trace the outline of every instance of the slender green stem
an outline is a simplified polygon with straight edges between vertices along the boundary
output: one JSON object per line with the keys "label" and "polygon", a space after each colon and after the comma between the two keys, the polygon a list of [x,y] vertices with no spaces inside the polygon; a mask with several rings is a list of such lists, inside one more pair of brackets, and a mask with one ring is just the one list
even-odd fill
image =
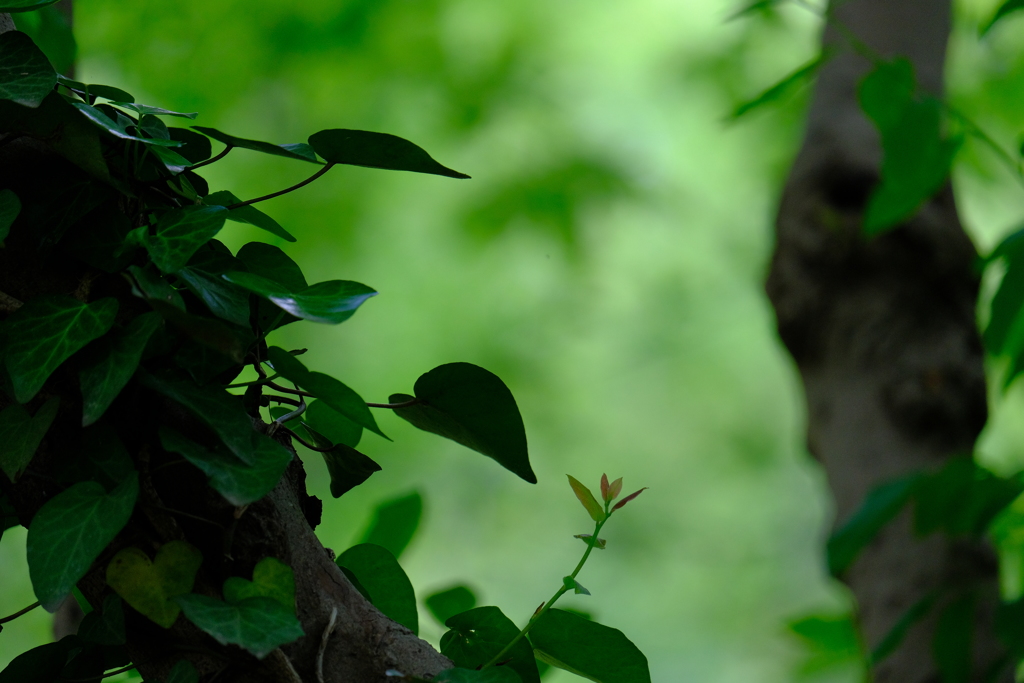
{"label": "slender green stem", "polygon": [[188,170],[193,170],[216,162],[225,157],[235,146],[228,145],[222,152],[207,160],[195,164],[189,167]]}
{"label": "slender green stem", "polygon": [[25,608],[11,615],[6,617],[0,618],[0,624],[6,623],[11,621],[27,613],[40,606],[40,602],[37,601]]}
{"label": "slender green stem", "polygon": [[397,403],[367,403],[366,405],[372,408],[395,409],[413,406],[422,403],[422,400],[418,398],[414,398],[408,401]]}
{"label": "slender green stem", "polygon": [[[563,584],[555,593],[530,619],[525,627],[518,633],[514,639],[510,642],[491,659],[480,668],[486,669],[500,662],[505,655],[531,630],[533,626],[554,604],[569,588],[563,580]],[[585,564],[597,542],[599,532],[610,516],[607,510],[609,504],[605,503],[606,515],[602,521],[597,522],[593,535],[587,543],[587,548],[579,562],[569,577],[574,580]]]}
{"label": "slender green stem", "polygon": [[308,178],[290,187],[283,190],[249,200],[233,204],[226,207],[229,210],[233,210],[292,192],[312,182],[322,176],[334,166],[334,163],[329,163],[320,170]]}

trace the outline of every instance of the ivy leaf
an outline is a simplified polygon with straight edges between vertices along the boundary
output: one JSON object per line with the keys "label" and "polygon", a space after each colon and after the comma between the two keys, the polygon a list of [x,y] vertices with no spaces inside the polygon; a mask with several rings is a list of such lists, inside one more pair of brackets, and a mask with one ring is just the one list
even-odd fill
{"label": "ivy leaf", "polygon": [[167,212],[159,219],[153,235],[144,234],[144,243],[157,267],[165,273],[172,273],[181,269],[201,246],[210,240],[222,229],[228,213],[224,207],[216,206],[188,206]]}
{"label": "ivy leaf", "polygon": [[[437,367],[418,378],[414,386],[416,404],[394,410],[396,414],[420,429],[448,438],[491,458],[529,483],[536,483],[537,479],[530,466],[524,425],[514,398],[505,384],[493,373],[469,363],[452,363]],[[395,394],[389,397],[389,403],[403,403],[411,401],[415,397],[404,394]]]}
{"label": "ivy leaf", "polygon": [[[518,635],[520,629],[495,606],[485,606],[472,609],[449,618],[446,623],[450,630],[443,635],[440,643],[441,653],[450,658],[457,667],[476,669],[489,661],[495,656]],[[533,650],[524,637],[505,655],[509,660],[506,666],[514,670],[525,683],[539,683],[539,676]]]}
{"label": "ivy leaf", "polygon": [[350,318],[361,304],[378,293],[374,290],[358,282],[334,280],[318,283],[299,291],[292,290],[279,283],[252,273],[232,272],[224,275],[224,279],[250,290],[266,298],[282,309],[299,318],[327,324],[338,324]]}
{"label": "ivy leaf", "polygon": [[319,372],[309,372],[299,360],[280,347],[269,347],[267,357],[275,371],[290,381],[300,386],[335,410],[359,425],[383,437],[387,438],[380,430],[365,402],[357,393],[336,379]]}
{"label": "ivy leaf", "polygon": [[160,300],[148,299],[149,305],[165,319],[199,344],[214,350],[238,364],[242,363],[252,338],[251,333],[246,340],[245,334],[240,330],[230,328],[219,320],[186,313],[172,305]]}
{"label": "ivy leaf", "polygon": [[425,604],[433,616],[442,624],[452,617],[472,609],[476,606],[477,600],[476,595],[467,586],[457,585],[448,589],[434,593],[425,599]]}
{"label": "ivy leaf", "polygon": [[353,488],[363,483],[374,473],[381,470],[380,465],[364,454],[343,444],[335,444],[330,451],[322,453],[331,478],[330,489],[333,497],[338,498]]}
{"label": "ivy leaf", "polygon": [[37,10],[57,2],[59,0],[5,0],[0,3],[0,13],[8,13],[27,12]]}
{"label": "ivy leaf", "polygon": [[15,657],[5,669],[0,672],[0,683],[56,683],[63,680],[61,673],[66,664],[69,652],[81,643],[76,636],[70,635],[55,643],[48,643],[31,649]]}
{"label": "ivy leaf", "polygon": [[130,94],[118,88],[112,86],[96,84],[85,84],[81,82],[70,79],[58,73],[57,78],[59,84],[78,94],[102,98],[113,101],[117,101],[134,102],[134,97]]}
{"label": "ivy leaf", "polygon": [[32,417],[24,407],[17,405],[12,405],[0,412],[0,441],[3,445],[0,455],[0,467],[13,483],[27,467],[57,414],[60,402],[59,397],[53,397],[43,404]]}
{"label": "ivy leaf", "polygon": [[872,490],[865,498],[859,509],[845,522],[833,532],[827,543],[827,554],[830,573],[834,576],[838,576],[850,566],[865,546],[872,541],[883,526],[896,517],[905,504],[909,501],[920,481],[920,475],[914,475],[885,483]]}
{"label": "ivy leaf", "polygon": [[193,164],[198,164],[210,158],[212,154],[212,150],[209,138],[186,128],[168,127],[170,139],[183,143],[180,147],[176,148],[177,153]]}
{"label": "ivy leaf", "polygon": [[322,400],[315,400],[308,404],[306,411],[302,416],[303,425],[313,429],[324,436],[333,444],[342,444],[354,448],[359,444],[363,429],[360,425],[332,408]]}
{"label": "ivy leaf", "polygon": [[175,140],[140,136],[128,132],[128,127],[137,125],[133,121],[122,116],[123,121],[114,119],[109,116],[100,108],[80,102],[70,102],[71,106],[78,110],[87,119],[96,126],[117,138],[125,140],[140,142],[153,146],[177,147],[182,144]]}
{"label": "ivy leaf", "polygon": [[132,294],[140,298],[147,299],[150,304],[156,300],[178,309],[181,313],[185,311],[185,305],[180,293],[154,268],[148,264],[144,267],[130,266],[127,269],[132,278]]}
{"label": "ivy leaf", "polygon": [[[296,238],[289,233],[272,218],[258,209],[250,205],[230,210],[227,215],[227,219],[256,226],[290,242],[295,242]],[[242,201],[230,192],[225,190],[211,194],[204,198],[204,202],[208,205],[217,205],[227,207]]]}
{"label": "ivy leaf", "polygon": [[206,474],[212,487],[230,503],[237,507],[247,505],[261,499],[274,488],[292,459],[291,453],[271,440],[259,442],[258,448],[254,453],[254,462],[251,466],[241,462],[228,451],[217,449],[212,451],[186,438],[166,427],[161,427],[159,433],[162,446],[165,450],[179,454]]}
{"label": "ivy leaf", "polygon": [[650,683],[651,679],[647,660],[641,651],[618,630],[597,623],[563,610],[550,609],[536,621],[530,632],[529,637],[538,658],[547,663],[566,670],[598,683]]}
{"label": "ivy leaf", "polygon": [[196,574],[203,560],[201,551],[187,542],[175,540],[162,545],[153,560],[142,550],[133,546],[122,549],[113,557],[106,570],[106,583],[128,604],[155,623],[167,629],[172,626],[181,610],[180,606],[170,599],[191,592]]}
{"label": "ivy leaf", "polygon": [[329,162],[389,170],[398,170],[440,175],[453,178],[466,179],[471,177],[439,164],[424,150],[408,140],[389,134],[347,129],[331,129],[315,133],[309,137],[309,144],[317,154]]}
{"label": "ivy leaf", "polygon": [[250,272],[275,282],[292,291],[301,291],[309,287],[299,266],[278,247],[259,242],[251,242],[243,246],[237,253],[237,258],[242,261]]}
{"label": "ivy leaf", "polygon": [[85,304],[67,295],[50,295],[31,299],[4,322],[7,346],[5,360],[18,403],[25,403],[35,396],[52,373],[69,357],[88,343],[106,333],[113,323],[118,307],[117,301],[112,298],[104,298],[90,304]]}
{"label": "ivy leaf", "polygon": [[980,29],[979,34],[984,35],[997,23],[1008,15],[1024,8],[1024,0],[1006,0],[998,9],[990,21],[983,25]]}
{"label": "ivy leaf", "polygon": [[102,609],[91,611],[85,615],[78,629],[78,636],[85,642],[99,645],[116,646],[126,644],[126,636],[123,611],[121,598],[115,594],[110,594],[104,600]]}
{"label": "ivy leaf", "polygon": [[367,592],[373,605],[388,617],[411,630],[414,634],[418,634],[418,616],[414,591],[410,581],[394,556],[385,548],[372,544],[364,543],[352,547],[339,556],[336,561],[338,565],[352,572]]}
{"label": "ivy leaf", "polygon": [[308,145],[300,144],[277,145],[265,142],[235,137],[212,128],[193,126],[193,129],[232,148],[237,147],[268,154],[320,164],[313,151]]}
{"label": "ivy leaf", "polygon": [[607,516],[593,494],[587,487],[570,475],[567,475],[571,486],[575,494],[593,520],[596,522],[602,522]]}
{"label": "ivy leaf", "polygon": [[29,108],[38,108],[57,83],[57,75],[46,56],[25,33],[17,31],[8,31],[0,35],[0,99],[12,101]]}
{"label": "ivy leaf", "polygon": [[230,603],[238,603],[250,598],[257,597],[271,598],[295,613],[297,608],[295,602],[296,596],[294,574],[290,567],[274,557],[266,557],[256,564],[253,570],[253,580],[249,581],[240,577],[230,577],[224,582],[223,591],[225,600]]}
{"label": "ivy leaf", "polygon": [[176,663],[168,675],[167,683],[199,683],[199,674],[193,664],[187,660],[183,659]]}
{"label": "ivy leaf", "polygon": [[431,683],[522,683],[522,680],[513,669],[505,666],[498,666],[483,670],[477,670],[461,668],[452,668],[439,673],[431,679]]}
{"label": "ivy leaf", "polygon": [[127,384],[137,368],[146,344],[162,321],[157,313],[145,313],[132,320],[124,329],[109,335],[98,341],[84,362],[79,374],[81,391],[83,396],[83,426],[89,426],[99,419]]}
{"label": "ivy leaf", "polygon": [[37,598],[47,611],[54,612],[89,569],[95,559],[123,528],[131,516],[138,494],[139,487],[137,474],[133,472],[108,495],[101,484],[94,482],[80,482],[61,492],[42,506],[31,522],[27,538],[27,557],[30,575]]}
{"label": "ivy leaf", "polygon": [[243,289],[227,282],[220,277],[196,267],[188,266],[178,271],[176,275],[184,280],[190,290],[203,301],[213,314],[222,319],[243,327],[248,327],[250,314],[249,293]]}
{"label": "ivy leaf", "polygon": [[191,113],[184,113],[176,112],[161,108],[143,104],[139,104],[134,102],[127,102],[111,101],[111,105],[127,109],[135,112],[141,115],[163,115],[194,119],[199,115],[195,112]]}
{"label": "ivy leaf", "polygon": [[241,646],[260,659],[264,657],[278,647],[291,642],[305,635],[300,623],[292,611],[274,599],[263,597],[254,597],[232,604],[201,595],[190,594],[174,598],[181,607],[186,617],[194,624],[222,644],[233,644]]}
{"label": "ivy leaf", "polygon": [[21,203],[17,195],[12,191],[8,189],[0,190],[0,244],[4,241],[9,234],[10,228],[21,211]]}
{"label": "ivy leaf", "polygon": [[369,525],[360,542],[372,544],[383,547],[393,554],[395,558],[399,558],[412,540],[419,526],[423,509],[423,499],[419,492],[415,491],[409,494],[383,502],[376,507]]}

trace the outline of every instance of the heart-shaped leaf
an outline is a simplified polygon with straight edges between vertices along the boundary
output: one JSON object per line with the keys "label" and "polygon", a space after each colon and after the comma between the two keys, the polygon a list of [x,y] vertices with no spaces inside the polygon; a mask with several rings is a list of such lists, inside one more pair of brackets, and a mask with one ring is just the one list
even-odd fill
{"label": "heart-shaped leaf", "polygon": [[57,81],[57,75],[46,56],[27,35],[18,31],[8,31],[0,35],[0,99],[13,101],[25,107],[38,108],[46,96],[51,92]]}
{"label": "heart-shaped leaf", "polygon": [[180,270],[200,247],[211,239],[222,229],[228,212],[223,206],[188,206],[167,212],[159,219],[153,235],[144,234],[144,243],[155,265],[163,272],[170,273]]}
{"label": "heart-shaped leaf", "polygon": [[189,593],[192,589],[195,577],[203,560],[202,552],[186,542],[178,540],[163,544],[152,561],[140,548],[127,547],[117,553],[107,567],[106,581],[121,598],[139,612],[164,628],[171,628],[181,610],[180,606],[171,599]]}
{"label": "heart-shaped leaf", "polygon": [[159,434],[163,448],[179,454],[207,475],[210,485],[234,506],[248,505],[262,498],[274,488],[292,459],[291,453],[271,440],[258,442],[258,448],[253,454],[253,465],[246,465],[225,449],[209,450],[166,427],[161,427]]}
{"label": "heart-shaped leaf", "polygon": [[110,646],[124,645],[126,641],[123,607],[121,598],[115,594],[110,594],[104,600],[102,609],[93,610],[85,615],[78,629],[78,635],[84,642]]}
{"label": "heart-shaped leaf", "polygon": [[419,526],[423,509],[423,499],[419,492],[415,491],[409,494],[383,502],[376,507],[367,529],[360,542],[374,544],[385,548],[393,554],[395,558],[399,558],[413,538]]}
{"label": "heart-shaped leaf", "polygon": [[158,107],[132,102],[125,102],[113,101],[109,104],[133,111],[141,115],[152,115],[157,116],[162,115],[179,117],[191,119],[195,119],[199,114],[195,112],[191,113],[184,113],[172,111]]}
{"label": "heart-shaped leaf", "polygon": [[268,154],[320,164],[311,148],[307,145],[300,143],[296,144],[280,145],[254,140],[235,137],[212,128],[193,126],[193,129],[232,148],[237,147]]}
{"label": "heart-shaped leaf", "polygon": [[415,595],[410,581],[394,556],[386,549],[376,545],[365,543],[354,546],[343,553],[336,560],[338,565],[351,571],[369,594],[370,600],[377,609],[390,618],[408,628],[414,633],[418,633],[418,618]]}
{"label": "heart-shaped leaf", "polygon": [[8,189],[0,190],[0,244],[4,241],[9,234],[10,228],[21,211],[21,204],[17,195],[12,191]]}
{"label": "heart-shaped leaf", "polygon": [[333,444],[342,444],[354,448],[358,445],[362,434],[363,428],[352,420],[330,407],[325,401],[315,400],[308,404],[306,411],[302,416],[303,424],[327,438]]}
{"label": "heart-shaped leaf", "polygon": [[537,657],[547,663],[566,670],[598,683],[650,683],[651,679],[647,660],[641,651],[618,630],[597,623],[563,610],[550,609],[535,622],[529,634]]}
{"label": "heart-shaped leaf", "polygon": [[379,428],[365,401],[354,391],[336,379],[319,372],[309,372],[297,358],[279,347],[271,347],[268,351],[268,359],[276,372],[290,381],[300,386],[335,410],[362,427],[387,438]]}
{"label": "heart-shaped leaf", "polygon": [[447,589],[433,594],[427,597],[424,602],[431,613],[440,623],[444,624],[452,617],[472,609],[476,606],[477,600],[476,596],[471,589],[463,585],[457,585]]}
{"label": "heart-shaped leaf", "polygon": [[55,369],[69,357],[88,343],[106,333],[113,323],[118,307],[117,301],[112,298],[104,298],[87,305],[67,295],[49,295],[30,300],[4,322],[7,349],[5,360],[17,400],[22,404],[32,399]]}
{"label": "heart-shaped leaf", "polygon": [[318,132],[309,137],[309,144],[321,157],[331,163],[344,164],[390,170],[398,170],[440,175],[454,178],[465,179],[470,177],[444,166],[437,162],[424,150],[408,140],[389,134],[347,129],[331,129]]}
{"label": "heart-shaped leaf", "polygon": [[327,324],[338,324],[350,318],[365,301],[378,293],[374,290],[358,282],[336,280],[318,283],[296,292],[279,283],[252,273],[232,272],[222,276],[227,280],[262,296],[296,317]]}
{"label": "heart-shaped leaf", "polygon": [[[495,606],[485,606],[472,609],[449,618],[446,623],[450,630],[443,635],[440,644],[442,654],[448,657],[459,667],[475,669],[487,663],[507,646],[519,633],[520,629]],[[505,656],[508,660],[506,666],[514,670],[525,683],[539,683],[539,675],[532,648],[524,637]]]}
{"label": "heart-shaped leaf", "polygon": [[330,489],[333,497],[338,498],[353,488],[363,483],[374,473],[381,470],[380,465],[364,454],[343,444],[335,444],[330,451],[322,453],[331,478]]}
{"label": "heart-shaped leaf", "polygon": [[295,583],[293,571],[288,565],[273,557],[266,557],[254,566],[252,582],[240,577],[230,577],[224,582],[223,591],[225,600],[230,603],[239,603],[249,598],[258,597],[270,598],[280,603],[294,613],[296,609],[295,602]]}
{"label": "heart-shaped leaf", "polygon": [[[530,466],[524,425],[514,398],[505,384],[493,373],[469,363],[452,363],[437,367],[421,376],[414,385],[416,404],[396,409],[395,413],[418,428],[450,439],[490,457],[529,483],[536,483],[536,477]],[[389,403],[408,403],[415,397],[404,394],[394,394],[389,399]]]}
{"label": "heart-shaped leaf", "polygon": [[274,599],[263,597],[254,597],[232,604],[201,595],[190,594],[175,598],[187,618],[194,624],[222,644],[234,644],[242,647],[261,659],[278,647],[293,641],[305,635],[300,623],[292,611]]}
{"label": "heart-shaped leaf", "polygon": [[522,680],[514,670],[506,666],[498,666],[482,670],[477,670],[461,668],[453,668],[441,672],[431,679],[431,683],[522,683]]}
{"label": "heart-shaped leaf", "polygon": [[95,559],[128,522],[137,498],[139,487],[137,473],[133,473],[108,494],[97,482],[80,482],[53,497],[40,508],[30,524],[26,543],[29,572],[37,598],[46,610],[52,612],[57,609],[80,579],[84,577]]}
{"label": "heart-shaped leaf", "polygon": [[26,409],[19,405],[12,405],[0,412],[0,443],[4,445],[0,451],[0,469],[14,482],[27,467],[57,414],[60,402],[58,396],[50,399],[39,408],[34,416],[30,415]]}
{"label": "heart-shaped leaf", "polygon": [[217,275],[205,271],[199,268],[189,266],[177,271],[177,276],[184,280],[190,290],[204,302],[213,314],[220,318],[240,326],[248,327],[250,312],[249,299],[250,295],[248,291],[227,282]]}
{"label": "heart-shaped leaf", "polygon": [[83,396],[83,426],[89,426],[98,420],[127,384],[137,368],[147,341],[160,325],[161,319],[157,313],[146,313],[135,318],[123,329],[108,335],[94,344],[95,348],[90,348],[79,374],[81,391]]}
{"label": "heart-shaped leaf", "polygon": [[[296,238],[289,233],[272,218],[255,207],[249,205],[230,210],[227,215],[228,220],[254,225],[290,242],[295,242]],[[204,203],[208,205],[217,205],[227,207],[242,201],[229,191],[219,191],[204,198]]]}

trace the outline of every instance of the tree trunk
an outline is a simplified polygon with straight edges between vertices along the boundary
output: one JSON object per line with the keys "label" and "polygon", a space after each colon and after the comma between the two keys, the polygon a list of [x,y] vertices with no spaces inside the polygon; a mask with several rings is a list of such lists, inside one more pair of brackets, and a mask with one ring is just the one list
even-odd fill
{"label": "tree trunk", "polygon": [[[952,455],[970,454],[987,415],[982,346],[976,329],[975,308],[979,284],[974,247],[962,229],[948,184],[911,219],[875,239],[863,238],[860,227],[868,198],[878,179],[881,155],[878,132],[859,109],[855,87],[872,65],[848,47],[836,27],[828,27],[823,41],[840,52],[819,74],[804,141],[785,187],[776,223],[777,240],[766,288],[776,312],[780,336],[798,365],[806,393],[809,450],[823,465],[836,502],[837,521],[844,522],[875,485],[920,469],[934,470]],[[992,634],[992,614],[998,598],[994,554],[984,545],[940,537],[916,538],[907,512],[881,532],[843,578],[856,596],[858,618],[868,647],[876,646],[909,608],[935,588],[945,587],[946,601],[912,629],[898,651],[875,668],[877,683],[928,683],[944,680],[932,654],[935,625],[944,605],[964,594],[978,594],[971,680],[980,682],[1003,651]],[[945,48],[949,31],[949,0],[854,0],[835,4],[836,18],[879,54],[910,58],[923,90],[941,96]]]}

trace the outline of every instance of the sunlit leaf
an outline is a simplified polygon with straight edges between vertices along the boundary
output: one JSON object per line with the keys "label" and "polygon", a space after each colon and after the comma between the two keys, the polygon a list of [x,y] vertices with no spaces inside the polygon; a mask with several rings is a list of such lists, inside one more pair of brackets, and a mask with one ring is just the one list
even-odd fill
{"label": "sunlit leaf", "polygon": [[21,203],[17,195],[12,191],[8,189],[0,190],[0,244],[7,238],[11,227],[21,210]]}
{"label": "sunlit leaf", "polygon": [[133,546],[125,548],[118,552],[107,566],[106,581],[120,597],[137,611],[165,629],[172,626],[181,610],[180,606],[170,599],[191,592],[196,574],[203,560],[203,555],[198,549],[184,541],[175,540],[162,545],[152,560],[143,550]]}
{"label": "sunlit leaf", "polygon": [[127,384],[137,368],[147,341],[160,325],[160,316],[155,313],[147,313],[134,318],[125,328],[107,335],[90,348],[79,375],[83,401],[83,426],[89,426],[99,419]]}
{"label": "sunlit leaf", "polygon": [[[510,643],[519,634],[519,628],[495,606],[483,606],[453,616],[445,622],[450,630],[443,635],[440,644],[442,654],[450,658],[456,666],[469,669],[475,669],[487,663]],[[517,673],[524,683],[540,683],[533,649],[524,637],[502,658],[508,661],[502,663]]]}
{"label": "sunlit leaf", "polygon": [[557,609],[550,609],[536,621],[528,636],[538,658],[552,665],[600,683],[650,683],[651,679],[647,659],[639,649],[620,631],[583,618],[569,612]]}
{"label": "sunlit leaf", "polygon": [[[249,205],[230,210],[227,215],[227,219],[234,221],[253,225],[269,232],[290,242],[295,242],[296,238],[289,233],[272,218],[253,206]],[[242,202],[239,198],[227,190],[213,193],[204,198],[204,202],[208,205],[217,205],[226,207]]]}
{"label": "sunlit leaf", "polygon": [[188,206],[165,213],[157,223],[154,234],[145,233],[144,244],[149,252],[155,265],[164,273],[172,273],[181,269],[201,246],[210,240],[222,229],[228,213],[224,207],[216,206]]}
{"label": "sunlit leaf", "polygon": [[29,571],[35,593],[44,608],[51,612],[57,609],[78,581],[83,578],[96,558],[129,521],[139,491],[138,476],[134,472],[109,494],[97,482],[80,482],[58,494],[43,505],[32,520],[27,537],[26,548]]}
{"label": "sunlit leaf", "polygon": [[305,635],[300,623],[292,611],[274,599],[263,597],[250,598],[237,603],[228,603],[202,595],[190,594],[174,598],[181,607],[186,617],[194,624],[222,644],[234,644],[242,647],[261,659],[278,647],[291,642]]}
{"label": "sunlit leaf", "polygon": [[66,295],[48,295],[29,300],[3,323],[6,340],[5,362],[13,385],[16,399],[23,404],[35,396],[52,373],[69,357],[88,343],[106,333],[113,323],[118,307],[117,299],[107,298],[86,304]]}
{"label": "sunlit leaf", "polygon": [[377,609],[390,618],[408,628],[414,633],[418,633],[418,618],[415,595],[411,583],[394,556],[387,549],[371,544],[365,543],[354,546],[338,556],[336,561],[339,566],[346,568],[354,574],[368,593],[371,601]]}
{"label": "sunlit leaf", "polygon": [[[0,99],[12,101],[29,108],[38,108],[57,82],[57,75],[46,56],[25,33],[17,31],[8,31],[0,35]],[[7,11],[0,8],[0,12]]]}
{"label": "sunlit leaf", "polygon": [[0,412],[0,467],[13,483],[29,464],[57,414],[60,402],[59,397],[53,397],[44,403],[33,416],[21,405],[12,405]]}
{"label": "sunlit leaf", "polygon": [[294,291],[277,282],[252,273],[232,272],[222,276],[228,281],[241,286],[262,296],[294,316],[315,322],[330,324],[338,324],[350,318],[365,301],[378,293],[374,290],[358,282],[334,280],[318,283],[299,291]]}
{"label": "sunlit leaf", "polygon": [[476,606],[477,600],[476,596],[471,589],[463,585],[457,585],[448,589],[434,593],[427,597],[424,602],[431,614],[442,624],[455,615],[471,610]]}
{"label": "sunlit leaf", "polygon": [[418,529],[423,511],[423,499],[419,492],[415,492],[383,502],[376,507],[369,525],[360,542],[374,544],[385,548],[393,554],[395,558],[400,558]]}
{"label": "sunlit leaf", "polygon": [[391,170],[398,170],[440,175],[454,178],[465,179],[470,177],[438,163],[424,150],[408,140],[389,134],[347,129],[331,129],[318,132],[309,137],[309,145],[327,162]]}
{"label": "sunlit leaf", "polygon": [[[448,438],[489,457],[530,483],[536,483],[536,477],[530,466],[524,425],[514,398],[505,384],[493,373],[469,363],[452,363],[437,367],[418,378],[414,386],[416,404],[396,409],[395,413],[418,428]],[[403,394],[395,394],[389,397],[389,403],[408,403],[415,397]]]}
{"label": "sunlit leaf", "polygon": [[283,145],[277,145],[261,141],[240,138],[229,135],[213,128],[193,126],[193,129],[230,147],[236,147],[278,156],[320,164],[312,150],[309,146],[302,143]]}

